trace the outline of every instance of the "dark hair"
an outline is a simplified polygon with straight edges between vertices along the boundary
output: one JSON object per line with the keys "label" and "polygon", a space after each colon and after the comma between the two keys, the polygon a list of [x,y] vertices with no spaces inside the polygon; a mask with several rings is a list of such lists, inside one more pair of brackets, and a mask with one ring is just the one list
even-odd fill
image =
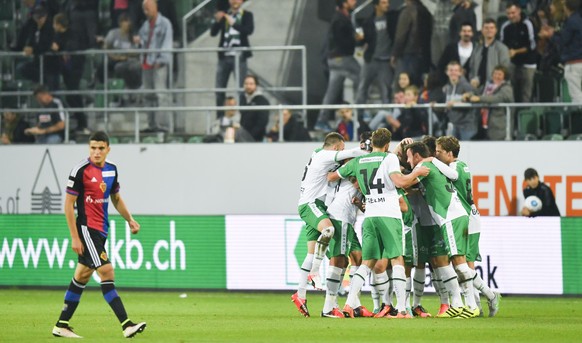
{"label": "dark hair", "polygon": [[109,147],[110,142],[109,140],[109,136],[103,131],[97,131],[90,135],[89,141],[98,141],[105,142]]}
{"label": "dark hair", "polygon": [[326,135],[324,142],[324,147],[329,147],[334,145],[340,142],[343,142],[344,140],[343,136],[340,134],[336,132],[331,132]]}
{"label": "dark hair", "polygon": [[500,71],[504,73],[504,80],[507,80],[509,71],[507,67],[503,65],[498,65],[494,67],[493,71]]}
{"label": "dark hair", "polygon": [[413,142],[406,147],[406,151],[411,150],[413,155],[417,153],[421,156],[421,157],[426,158],[430,156],[430,153],[428,148],[425,143],[421,142]]}
{"label": "dark hair", "polygon": [[40,84],[33,89],[33,95],[35,96],[42,93],[50,93],[48,87],[44,85]]}
{"label": "dark hair", "polygon": [[129,21],[131,24],[131,20],[129,16],[126,12],[123,12],[119,15],[118,20],[118,24],[124,21]]}
{"label": "dark hair", "polygon": [[65,28],[69,28],[69,20],[65,13],[59,13],[54,16],[53,21],[61,26]]}
{"label": "dark hair", "polygon": [[526,181],[527,180],[531,179],[535,177],[539,177],[537,172],[535,169],[531,168],[527,168],[524,173],[524,177]]}
{"label": "dark hair", "polygon": [[337,7],[342,8],[344,3],[348,0],[336,0],[336,3]]}
{"label": "dark hair", "polygon": [[228,101],[232,100],[236,100],[236,98],[232,96],[227,96],[225,99],[224,103],[226,103]]}
{"label": "dark hair", "polygon": [[453,157],[457,158],[460,151],[460,145],[459,141],[456,137],[452,136],[440,136],[436,141],[437,144],[441,146],[441,148],[445,150],[447,152],[452,152]]}
{"label": "dark hair", "polygon": [[372,137],[373,132],[371,131],[365,131],[360,134],[360,147],[362,150],[371,151],[372,149],[371,139]]}
{"label": "dark hair", "polygon": [[520,6],[519,2],[515,1],[511,1],[507,3],[506,8],[507,9],[508,9],[515,6],[516,7],[521,10],[521,6]]}
{"label": "dark hair", "polygon": [[252,78],[255,82],[256,86],[259,86],[259,80],[257,76],[252,74],[249,74],[245,76],[245,79],[250,78]]}
{"label": "dark hair", "polygon": [[436,145],[437,141],[436,137],[428,135],[424,135],[426,136],[423,136],[421,141],[425,144],[426,144],[428,149],[431,156],[435,156],[436,152]]}
{"label": "dark hair", "polygon": [[465,22],[462,22],[460,26],[461,28],[465,26],[470,26],[471,28],[472,29],[473,29],[473,25],[468,21],[463,21]]}
{"label": "dark hair", "polygon": [[373,132],[372,137],[372,143],[373,147],[377,148],[381,148],[390,143],[392,136],[391,132],[388,129],[384,128],[380,128]]}
{"label": "dark hair", "polygon": [[483,25],[488,24],[494,24],[497,28],[497,23],[495,19],[491,18],[487,18],[483,21]]}

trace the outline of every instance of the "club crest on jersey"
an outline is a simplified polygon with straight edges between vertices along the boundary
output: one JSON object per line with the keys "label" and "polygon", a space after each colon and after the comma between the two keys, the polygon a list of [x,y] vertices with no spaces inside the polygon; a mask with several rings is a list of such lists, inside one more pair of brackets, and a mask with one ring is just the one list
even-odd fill
{"label": "club crest on jersey", "polygon": [[105,251],[104,251],[100,254],[100,258],[104,261],[107,261],[107,257],[108,259],[107,255]]}
{"label": "club crest on jersey", "polygon": [[106,183],[102,181],[99,186],[103,193],[105,193],[105,192],[107,189],[107,185]]}

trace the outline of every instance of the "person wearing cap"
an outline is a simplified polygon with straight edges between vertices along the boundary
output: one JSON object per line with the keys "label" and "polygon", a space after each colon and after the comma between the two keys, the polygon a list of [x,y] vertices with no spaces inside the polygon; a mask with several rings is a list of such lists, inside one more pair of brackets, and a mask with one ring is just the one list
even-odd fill
{"label": "person wearing cap", "polygon": [[[48,18],[48,13],[47,8],[42,4],[38,4],[32,11],[32,17],[35,23],[34,27],[29,33],[24,46],[23,51],[24,55],[33,57],[33,59],[18,64],[16,73],[26,79],[36,82],[40,82],[40,71],[41,55],[50,51],[53,40],[54,32],[52,25]],[[45,55],[43,58],[43,83],[53,90],[58,89],[59,81],[59,64],[58,57]]]}
{"label": "person wearing cap", "polygon": [[541,200],[542,204],[541,210],[534,212],[525,207],[522,208],[521,213],[524,216],[532,217],[541,216],[560,216],[560,213],[556,203],[554,195],[550,187],[540,181],[537,171],[532,168],[527,168],[524,173],[524,178],[527,185],[523,192],[524,199],[530,196],[536,196]]}

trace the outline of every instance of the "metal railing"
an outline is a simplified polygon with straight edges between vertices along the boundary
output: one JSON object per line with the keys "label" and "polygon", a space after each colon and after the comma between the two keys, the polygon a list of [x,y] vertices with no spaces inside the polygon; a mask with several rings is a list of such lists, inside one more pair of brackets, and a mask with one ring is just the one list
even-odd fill
{"label": "metal railing", "polygon": [[212,1],[213,0],[205,0],[199,4],[190,11],[183,16],[182,21],[182,37],[183,41],[182,43],[182,47],[186,48],[188,43],[187,32],[187,25],[189,20],[197,13]]}
{"label": "metal railing", "polygon": [[[450,109],[451,106],[444,104],[422,104],[409,107],[399,104],[368,104],[364,105],[352,104],[344,104],[340,105],[296,105],[240,106],[224,107],[212,106],[155,108],[161,111],[190,112],[207,112],[207,115],[212,112],[220,110],[258,110],[277,111],[279,122],[279,141],[284,142],[283,132],[284,133],[283,111],[286,109],[292,111],[318,110],[323,109],[336,110],[346,108],[350,108],[354,111],[354,141],[358,140],[357,134],[359,118],[357,110],[372,110],[404,108],[415,108],[426,109],[430,119],[432,109]],[[558,107],[567,108],[572,107],[581,109],[582,105],[577,103],[510,103],[488,104],[477,104],[459,103],[452,106],[455,109],[479,109],[484,107],[491,108],[505,108],[506,118],[506,135],[505,140],[509,142],[512,138],[512,118],[511,114],[513,109],[538,107],[536,108],[551,108]],[[139,143],[141,134],[139,129],[140,117],[145,112],[151,111],[151,108],[141,107],[128,108],[118,108],[115,112],[129,113],[134,113],[134,142]],[[67,110],[73,112],[104,112],[108,109],[100,108],[73,108]],[[17,113],[29,113],[31,109],[4,109],[4,111],[9,111]],[[69,116],[67,111],[65,122],[66,126],[65,137],[65,142],[69,142],[68,131],[68,126]],[[434,129],[432,120],[428,120],[428,134],[433,135]],[[43,112],[58,112],[58,109],[43,109]]]}
{"label": "metal railing", "polygon": [[[260,46],[258,47],[242,47],[229,49],[216,47],[196,48],[164,49],[146,49],[90,50],[70,52],[52,53],[40,56],[39,77],[40,83],[43,83],[44,65],[44,60],[45,56],[75,55],[103,55],[103,90],[82,90],[56,91],[52,93],[55,95],[102,95],[105,107],[107,107],[111,95],[126,94],[156,94],[160,93],[167,94],[198,94],[202,93],[231,92],[241,93],[244,90],[238,86],[241,75],[238,75],[238,68],[235,68],[235,81],[236,88],[172,88],[164,90],[140,89],[109,90],[108,85],[110,78],[108,68],[109,54],[133,54],[140,55],[146,53],[165,52],[185,54],[186,53],[210,53],[222,51],[235,51],[235,64],[238,65],[240,56],[244,51],[262,52],[277,51],[296,51],[301,53],[301,86],[291,87],[284,86],[278,87],[263,87],[262,89],[267,92],[275,91],[284,92],[301,92],[301,104],[307,105],[307,56],[305,46]],[[24,91],[17,91],[1,92],[0,97],[11,96],[28,96],[32,95],[32,90]],[[0,58],[5,57],[13,58],[24,56],[19,52],[0,52]],[[169,72],[168,71],[169,84],[173,86],[173,74],[171,71],[173,68],[173,59],[170,59]],[[103,112],[108,113],[107,108]],[[302,117],[306,117],[305,111]]]}
{"label": "metal railing", "polygon": [[351,20],[354,27],[357,27],[356,16],[362,11],[369,5],[372,3],[372,0],[367,0],[358,6],[352,11],[351,16]]}

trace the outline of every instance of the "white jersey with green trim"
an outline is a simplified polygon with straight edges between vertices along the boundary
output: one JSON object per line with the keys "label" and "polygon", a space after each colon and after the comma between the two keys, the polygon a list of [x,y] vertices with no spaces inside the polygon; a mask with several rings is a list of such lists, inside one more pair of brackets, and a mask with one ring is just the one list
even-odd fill
{"label": "white jersey with green trim", "polygon": [[357,214],[357,207],[353,204],[352,199],[360,193],[349,180],[340,179],[337,184],[335,194],[327,210],[330,216],[330,218],[354,225],[355,225]]}
{"label": "white jersey with green trim", "polygon": [[327,173],[335,169],[339,161],[349,158],[360,156],[367,153],[359,148],[340,151],[331,150],[317,149],[313,152],[309,161],[305,167],[301,183],[300,194],[298,205],[302,205],[308,203],[313,202],[318,199],[324,202],[328,186]]}
{"label": "white jersey with green trim", "polygon": [[355,176],[358,180],[359,187],[366,199],[366,206],[365,217],[388,217],[402,219],[399,202],[399,197],[395,186],[390,177],[391,173],[400,173],[400,167],[397,156],[392,153],[385,153],[373,152],[367,155],[357,158],[349,162],[338,170],[338,173],[341,178],[346,178],[350,176]]}

